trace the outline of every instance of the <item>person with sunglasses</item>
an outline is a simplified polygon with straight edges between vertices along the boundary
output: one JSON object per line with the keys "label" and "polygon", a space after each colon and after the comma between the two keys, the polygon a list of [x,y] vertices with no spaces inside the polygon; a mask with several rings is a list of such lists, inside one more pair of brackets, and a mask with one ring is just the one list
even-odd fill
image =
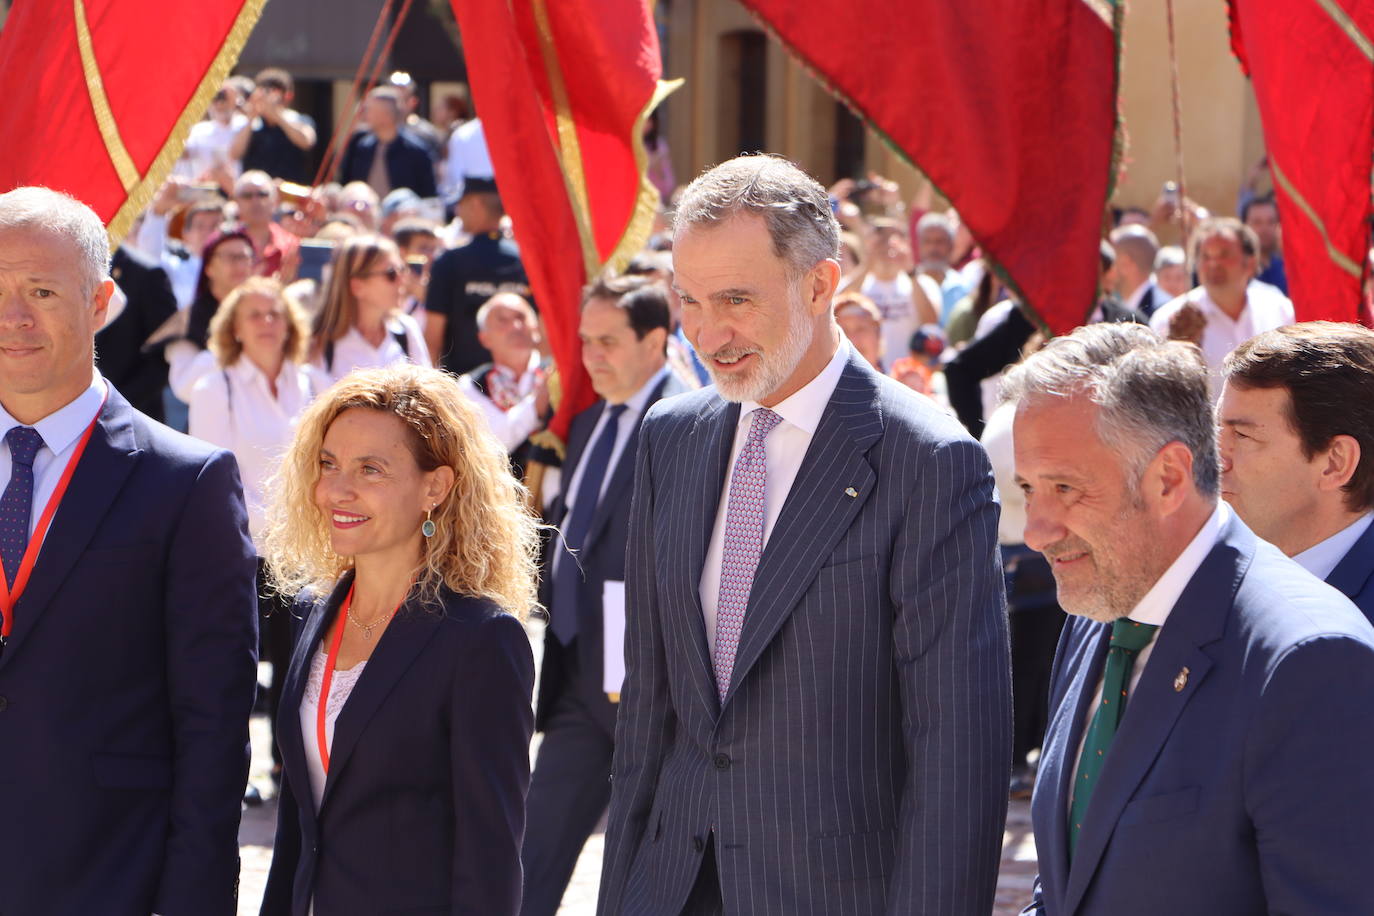
{"label": "person with sunglasses", "polygon": [[335,382],[356,368],[381,367],[406,360],[426,367],[432,364],[419,324],[402,310],[404,263],[394,242],[381,236],[364,234],[346,240],[336,249],[321,298],[321,307],[313,322],[309,361]]}
{"label": "person with sunglasses", "polygon": [[233,196],[242,230],[248,235],[261,258],[257,271],[260,276],[280,277],[284,263],[292,263],[299,246],[299,238],[275,222],[278,194],[272,179],[265,171],[251,170],[245,172],[234,184]]}

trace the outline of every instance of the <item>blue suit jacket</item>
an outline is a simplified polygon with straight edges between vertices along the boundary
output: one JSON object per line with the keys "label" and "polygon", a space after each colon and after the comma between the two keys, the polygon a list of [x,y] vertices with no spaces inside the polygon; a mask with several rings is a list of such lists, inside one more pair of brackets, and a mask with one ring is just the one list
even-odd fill
{"label": "blue suit jacket", "polygon": [[524,799],[528,784],[534,671],[529,642],[521,623],[486,600],[444,591],[440,609],[409,601],[387,627],[337,719],[322,806],[316,812],[308,774],[299,712],[311,661],[353,580],[350,572],[330,595],[300,603],[307,611],[285,684],[277,735],[284,761],[273,858],[261,911],[264,916],[305,916],[313,896],[316,914],[442,913],[469,916],[512,916],[519,911],[522,883],[519,858],[524,826]]}
{"label": "blue suit jacket", "polygon": [[[553,555],[562,545],[556,538],[550,541],[544,565],[542,603],[553,615],[574,613],[578,616],[576,647],[584,689],[583,700],[610,733],[615,729],[616,707],[601,690],[604,661],[604,622],[602,606],[605,582],[625,580],[625,559],[639,426],[636,424],[610,475],[577,558],[564,557],[564,561],[579,562],[583,575],[576,608],[558,608],[552,600]],[[607,402],[601,399],[575,417],[569,431],[567,453],[561,476],[561,491],[549,509],[547,520],[555,526],[566,523],[568,489]],[[552,707],[568,684],[563,672],[565,647],[558,643],[551,627],[547,631],[541,674],[537,726],[543,728]],[[650,395],[645,411],[662,398],[685,392],[686,388],[670,371]]]}
{"label": "blue suit jacket", "polygon": [[248,725],[256,684],[256,627],[255,564],[235,462],[231,454],[176,433],[136,412],[112,386],[100,419],[49,531],[30,582],[17,605],[12,633],[0,662],[0,912],[46,914],[234,914],[238,871],[237,829],[248,768]]}
{"label": "blue suit jacket", "polygon": [[998,513],[987,455],[952,419],[852,355],[819,424],[761,558],[744,619],[731,685],[722,706],[709,658],[698,588],[740,412],[709,388],[658,403],[642,424],[628,554],[627,680],[617,724],[613,784],[599,913],[653,916],[680,912],[696,877],[707,836],[713,832],[726,913],[801,916],[890,913],[986,914],[992,906],[1006,807],[1011,745],[1008,640],[996,530]]}
{"label": "blue suit jacket", "polygon": [[1370,620],[1374,623],[1374,526],[1370,526],[1325,580],[1353,601]]}
{"label": "blue suit jacket", "polygon": [[1318,913],[1339,916],[1374,913],[1374,844],[1368,837],[1374,802],[1374,629],[1347,600],[1255,536],[1234,515],[1166,620],[1126,710],[1085,816],[1075,855],[1070,866],[1066,836],[1069,795],[1086,716],[1101,674],[1111,626],[1074,616],[1061,639],[1052,684],[1053,717],[1045,741],[1032,807],[1040,874],[1034,901],[1026,913],[1200,916],[1249,913]]}
{"label": "blue suit jacket", "polygon": [[[433,197],[437,194],[434,171],[434,163],[427,149],[406,130],[402,129],[387,148],[385,164],[389,183],[393,189],[409,188],[421,197]],[[360,131],[352,137],[345,151],[339,170],[339,182],[345,184],[354,181],[367,182],[378,147],[378,137],[370,131]]]}

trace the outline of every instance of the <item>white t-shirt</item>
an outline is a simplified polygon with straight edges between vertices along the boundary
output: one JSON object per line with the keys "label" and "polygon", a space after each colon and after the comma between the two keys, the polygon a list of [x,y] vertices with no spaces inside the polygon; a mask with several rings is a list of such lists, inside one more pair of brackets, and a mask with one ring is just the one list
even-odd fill
{"label": "white t-shirt", "polygon": [[233,139],[247,123],[247,117],[236,112],[225,126],[212,118],[198,122],[191,127],[182,156],[174,165],[173,174],[193,181],[198,180],[209,170],[221,164],[228,166],[233,176],[237,177],[241,170],[241,163],[231,158],[229,152]]}
{"label": "white t-shirt", "polygon": [[444,197],[453,199],[461,195],[465,177],[492,177],[494,172],[480,119],[474,118],[456,128],[449,139],[444,171]]}
{"label": "white t-shirt", "polygon": [[1150,319],[1150,328],[1163,337],[1168,337],[1169,320],[1188,302],[1195,304],[1207,320],[1201,340],[1201,349],[1209,370],[1209,379],[1213,401],[1218,401],[1223,384],[1222,367],[1225,356],[1242,343],[1261,333],[1295,323],[1294,305],[1278,288],[1253,279],[1246,288],[1246,302],[1237,318],[1233,319],[1216,305],[1204,287],[1200,286],[1160,307]]}
{"label": "white t-shirt", "polygon": [[[354,326],[344,336],[334,342],[332,362],[327,366],[323,355],[313,365],[327,376],[331,384],[355,369],[381,367],[405,360],[428,367],[433,365],[421,330],[414,318],[403,313],[394,313],[387,321],[385,335],[380,345],[374,348]],[[396,337],[396,333],[402,333],[406,340],[406,348],[402,347]]]}
{"label": "white t-shirt", "polygon": [[889,281],[880,280],[871,274],[864,279],[859,291],[874,302],[882,316],[881,330],[883,366],[888,366],[908,353],[911,336],[918,327],[912,297],[912,278],[904,273],[898,273],[894,279]]}

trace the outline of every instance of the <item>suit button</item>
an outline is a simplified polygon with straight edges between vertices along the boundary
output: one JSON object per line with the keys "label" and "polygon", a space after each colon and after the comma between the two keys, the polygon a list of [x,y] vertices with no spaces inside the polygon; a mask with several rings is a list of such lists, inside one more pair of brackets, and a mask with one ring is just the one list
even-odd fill
{"label": "suit button", "polygon": [[696,852],[700,853],[704,851],[705,843],[701,836],[697,836],[693,838],[693,847]]}
{"label": "suit button", "polygon": [[731,764],[731,759],[726,753],[718,753],[714,758],[714,765],[719,770],[726,770]]}

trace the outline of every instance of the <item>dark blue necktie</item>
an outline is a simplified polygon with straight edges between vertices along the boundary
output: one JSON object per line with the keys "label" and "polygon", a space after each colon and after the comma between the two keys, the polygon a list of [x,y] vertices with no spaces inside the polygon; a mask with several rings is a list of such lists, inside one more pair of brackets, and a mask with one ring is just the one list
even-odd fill
{"label": "dark blue necktie", "polygon": [[626,409],[626,405],[620,404],[607,407],[607,419],[598,437],[584,459],[582,474],[575,494],[573,507],[562,531],[562,542],[565,549],[557,558],[553,584],[552,631],[565,647],[576,636],[578,625],[577,617],[578,591],[583,579],[580,560],[576,553],[583,545],[596,509],[617,438],[620,417]]}
{"label": "dark blue necktie", "polygon": [[37,451],[44,444],[40,435],[34,428],[20,426],[10,429],[4,438],[11,456],[11,477],[0,500],[0,559],[3,563],[7,585],[12,588],[29,539],[29,529],[34,493],[34,479],[33,464]]}

